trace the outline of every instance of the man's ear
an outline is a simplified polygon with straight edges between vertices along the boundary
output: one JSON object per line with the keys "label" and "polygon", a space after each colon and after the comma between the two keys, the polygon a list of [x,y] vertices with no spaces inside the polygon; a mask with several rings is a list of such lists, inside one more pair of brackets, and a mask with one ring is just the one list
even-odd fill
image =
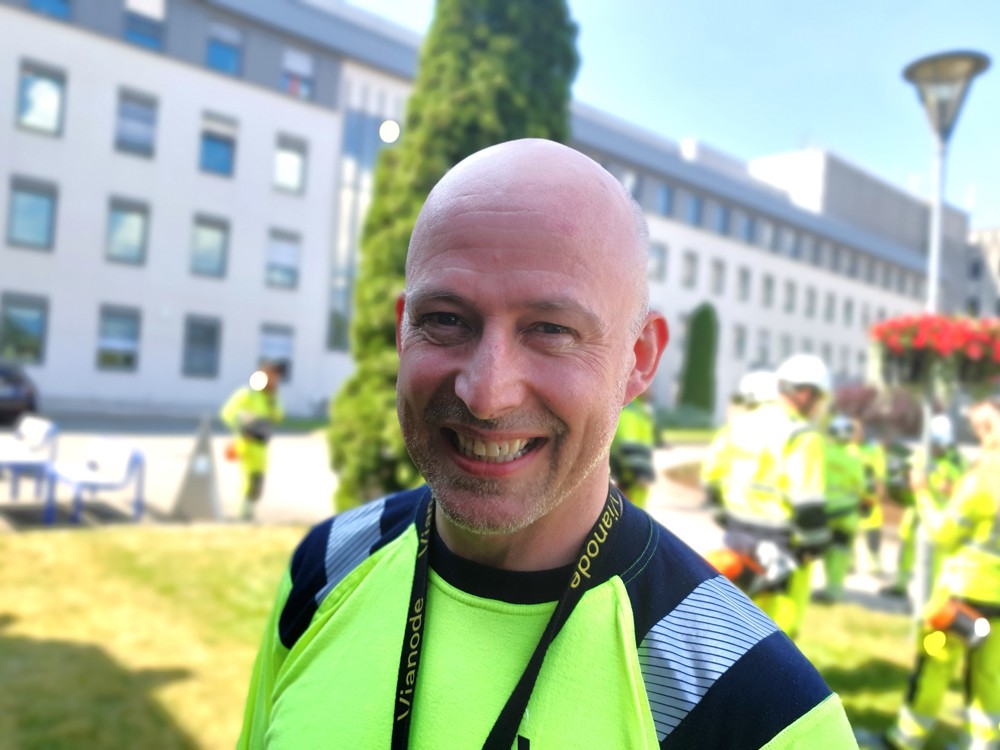
{"label": "man's ear", "polygon": [[396,300],[395,308],[396,316],[396,344],[397,354],[400,354],[401,340],[401,328],[403,317],[405,310],[405,291],[399,294]]}
{"label": "man's ear", "polygon": [[669,328],[665,318],[660,312],[650,311],[636,340],[633,349],[635,362],[627,383],[624,405],[628,403],[650,386],[656,373],[661,358],[669,339]]}

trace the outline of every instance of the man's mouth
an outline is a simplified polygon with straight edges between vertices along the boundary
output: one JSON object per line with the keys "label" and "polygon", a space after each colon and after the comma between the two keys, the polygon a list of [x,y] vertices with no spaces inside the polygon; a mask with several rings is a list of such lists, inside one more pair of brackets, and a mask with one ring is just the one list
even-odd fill
{"label": "man's mouth", "polygon": [[485,440],[464,435],[448,429],[449,436],[454,447],[463,455],[472,459],[489,463],[506,463],[516,460],[532,450],[541,442],[541,438],[518,438],[509,440],[495,441]]}

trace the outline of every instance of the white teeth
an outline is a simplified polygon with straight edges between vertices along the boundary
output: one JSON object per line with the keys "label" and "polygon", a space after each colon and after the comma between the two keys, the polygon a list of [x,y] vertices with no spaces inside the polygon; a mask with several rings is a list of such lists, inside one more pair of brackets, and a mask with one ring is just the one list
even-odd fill
{"label": "white teeth", "polygon": [[502,463],[512,461],[520,457],[524,452],[531,440],[525,439],[518,439],[507,441],[486,441],[476,438],[467,437],[459,433],[456,433],[459,450],[466,456],[490,463]]}

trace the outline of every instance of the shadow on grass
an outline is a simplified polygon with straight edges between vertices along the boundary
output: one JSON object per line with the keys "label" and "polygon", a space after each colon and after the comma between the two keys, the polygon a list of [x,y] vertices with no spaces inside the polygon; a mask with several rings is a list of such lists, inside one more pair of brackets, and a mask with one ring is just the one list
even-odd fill
{"label": "shadow on grass", "polygon": [[[5,636],[0,629],[0,748],[23,750],[122,750],[134,748],[154,748],[158,750],[197,750],[197,743],[179,727],[156,700],[154,692],[157,687],[190,676],[186,670],[125,670],[100,648],[86,644]],[[0,623],[9,624],[13,618],[0,616]]]}
{"label": "shadow on grass", "polygon": [[[832,690],[840,695],[853,726],[874,730],[882,730],[890,725],[895,715],[894,709],[887,706],[900,703],[909,680],[909,670],[896,663],[880,659],[873,659],[862,665],[849,668],[827,667],[823,669],[823,676]],[[898,701],[885,702],[877,699],[875,693],[892,698],[898,696]]]}
{"label": "shadow on grass", "polygon": [[[0,519],[14,531],[42,529],[88,528],[116,524],[135,523],[134,515],[130,510],[99,500],[84,500],[81,507],[80,520],[77,524],[72,521],[72,508],[70,502],[56,502],[54,518],[50,524],[45,522],[45,503],[27,500],[0,504]],[[146,516],[153,515],[147,511]]]}

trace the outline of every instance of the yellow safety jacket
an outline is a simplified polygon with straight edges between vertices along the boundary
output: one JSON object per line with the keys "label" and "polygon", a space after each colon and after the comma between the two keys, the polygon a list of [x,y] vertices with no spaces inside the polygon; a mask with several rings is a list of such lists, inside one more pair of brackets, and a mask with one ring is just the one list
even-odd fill
{"label": "yellow safety jacket", "polygon": [[866,482],[864,465],[857,447],[851,443],[846,443],[827,437],[825,441],[826,474],[825,476],[827,516],[832,527],[851,533],[857,529],[859,511],[861,499],[865,494]]}
{"label": "yellow safety jacket", "polygon": [[939,510],[926,502],[920,506],[921,519],[926,525],[929,537],[944,556],[936,587],[957,598],[1000,605],[1000,451],[983,452],[978,464],[962,477],[944,508]]}
{"label": "yellow safety jacket", "polygon": [[739,524],[755,528],[789,532],[792,543],[811,546],[825,542],[829,535],[825,515],[825,457],[823,436],[815,427],[782,402],[767,403],[734,419],[729,432],[729,466],[722,487],[728,517]]}
{"label": "yellow safety jacket", "polygon": [[610,451],[612,473],[619,484],[627,487],[637,482],[652,482],[655,478],[653,459],[653,450],[655,446],[655,423],[652,411],[647,405],[637,399],[632,401],[622,409]]}
{"label": "yellow safety jacket", "polygon": [[717,431],[706,450],[702,460],[700,471],[700,479],[703,486],[721,487],[728,470],[729,457],[728,450],[730,425],[726,424]]}
{"label": "yellow safety jacket", "polygon": [[866,493],[862,500],[863,507],[859,524],[859,529],[880,529],[883,523],[883,515],[882,500],[877,487],[884,487],[887,475],[887,463],[885,449],[881,444],[872,442],[861,445],[860,449],[866,468],[866,479],[871,481],[866,482]]}
{"label": "yellow safety jacket", "polygon": [[266,443],[248,439],[240,433],[243,428],[257,420],[264,420],[274,423],[280,422],[284,416],[284,410],[276,393],[254,390],[248,387],[241,387],[232,394],[220,411],[220,418],[226,426],[235,433],[235,450],[246,470],[253,472],[263,472],[266,468]]}

